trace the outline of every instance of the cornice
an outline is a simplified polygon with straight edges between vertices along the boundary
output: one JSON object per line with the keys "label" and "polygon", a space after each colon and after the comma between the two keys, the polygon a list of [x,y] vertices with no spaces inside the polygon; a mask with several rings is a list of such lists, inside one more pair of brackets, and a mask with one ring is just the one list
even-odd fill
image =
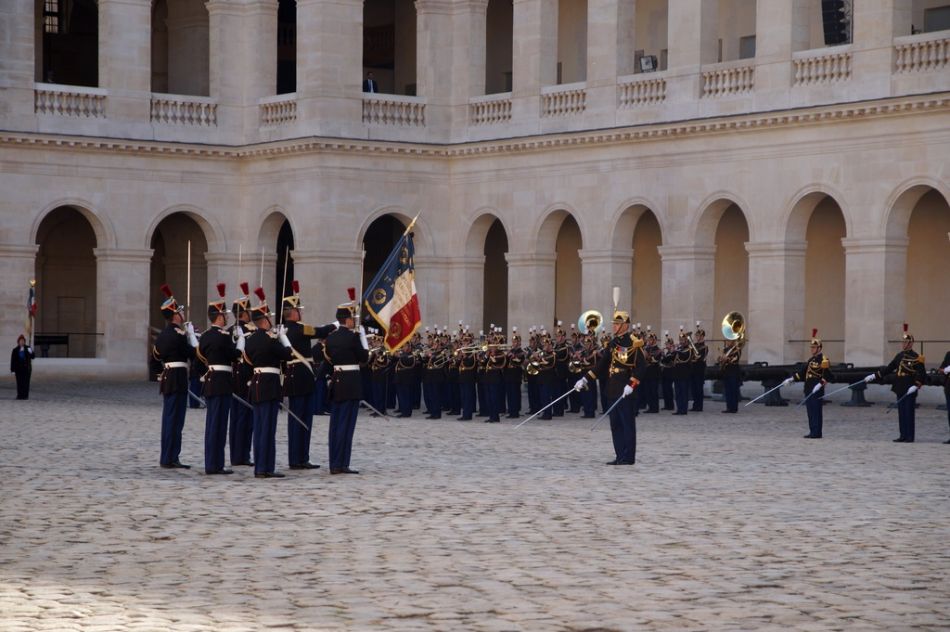
{"label": "cornice", "polygon": [[153,141],[120,140],[103,138],[0,131],[0,147],[12,146],[160,156],[214,158],[226,160],[241,160],[313,154],[359,154],[375,156],[396,156],[429,159],[446,159],[533,153],[593,146],[618,145],[702,136],[782,129],[787,127],[838,123],[950,110],[950,93],[917,97],[899,97],[872,101],[701,119],[594,130],[438,145],[406,142],[310,137],[240,146],[206,145]]}

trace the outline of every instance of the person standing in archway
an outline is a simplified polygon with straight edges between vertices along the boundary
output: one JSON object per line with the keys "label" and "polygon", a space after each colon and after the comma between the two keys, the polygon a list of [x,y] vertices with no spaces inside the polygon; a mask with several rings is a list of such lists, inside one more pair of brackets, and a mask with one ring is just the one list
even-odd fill
{"label": "person standing in archway", "polygon": [[32,367],[32,361],[36,357],[32,347],[28,345],[25,336],[21,334],[17,340],[17,346],[12,350],[10,367],[10,371],[15,374],[17,389],[17,400],[27,400],[29,397],[29,391]]}

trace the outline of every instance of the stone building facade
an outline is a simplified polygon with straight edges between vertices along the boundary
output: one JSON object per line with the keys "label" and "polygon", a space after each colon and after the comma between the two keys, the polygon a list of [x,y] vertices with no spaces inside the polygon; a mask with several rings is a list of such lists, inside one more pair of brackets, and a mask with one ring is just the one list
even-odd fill
{"label": "stone building facade", "polygon": [[[426,324],[519,327],[575,321],[584,309],[610,310],[610,287],[618,285],[636,320],[662,331],[701,322],[712,332],[726,311],[739,310],[749,318],[749,359],[779,363],[800,359],[812,327],[818,327],[833,360],[873,365],[894,352],[904,320],[920,340],[947,341],[950,300],[950,3],[945,0],[859,0],[830,18],[817,0],[143,0],[5,0],[0,9],[0,296],[13,315],[0,323],[0,339],[12,342],[22,328],[28,279],[38,279],[39,333],[68,333],[70,360],[92,372],[144,377],[150,326],[157,326],[158,285],[167,280],[184,301],[190,242],[192,318],[200,324],[214,283],[262,282],[271,298],[277,293],[287,252],[313,322],[329,320],[346,290],[372,275],[403,226],[416,214],[417,283]],[[949,343],[924,342],[932,362]],[[362,91],[369,72],[379,91]]]}

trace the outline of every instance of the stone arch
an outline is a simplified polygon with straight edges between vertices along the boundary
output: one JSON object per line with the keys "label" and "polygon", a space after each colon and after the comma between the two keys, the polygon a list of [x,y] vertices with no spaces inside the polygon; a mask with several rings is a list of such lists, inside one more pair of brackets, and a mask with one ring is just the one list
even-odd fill
{"label": "stone arch", "polygon": [[61,207],[69,207],[74,209],[84,216],[89,223],[96,237],[96,248],[116,248],[117,242],[114,227],[109,217],[97,209],[89,202],[80,198],[67,197],[59,199],[45,206],[41,212],[35,217],[30,230],[30,243],[36,243],[40,226],[49,213]]}
{"label": "stone arch", "polygon": [[613,227],[611,234],[611,250],[620,251],[628,249],[633,239],[634,232],[640,219],[645,211],[650,211],[655,216],[660,227],[661,235],[667,234],[664,216],[658,212],[659,206],[649,199],[642,197],[634,197],[626,200],[616,209],[608,224]]}
{"label": "stone arch", "polygon": [[480,209],[474,214],[475,218],[470,225],[464,249],[467,266],[471,266],[472,274],[465,284],[465,294],[476,295],[476,303],[481,305],[480,313],[473,314],[481,320],[481,328],[487,329],[490,325],[507,326],[508,302],[508,268],[506,256],[510,249],[510,236],[507,228],[494,209],[485,207]]}
{"label": "stone arch", "polygon": [[146,232],[144,243],[144,248],[150,248],[156,230],[161,222],[168,217],[176,213],[182,213],[196,222],[201,229],[206,241],[209,252],[224,252],[228,249],[223,229],[214,218],[209,219],[207,214],[204,210],[192,205],[175,205],[164,210],[153,219]]}
{"label": "stone arch", "polygon": [[[402,207],[391,205],[377,208],[369,214],[360,227],[355,244],[355,248],[357,252],[362,250],[367,231],[376,220],[385,215],[390,215],[397,219],[405,226],[409,225],[416,213],[411,213]],[[415,236],[413,242],[417,254],[431,254],[433,249],[430,244],[434,243],[431,236],[431,230],[428,224],[420,215],[416,220],[413,230]]]}
{"label": "stone arch", "polygon": [[742,198],[732,193],[724,191],[719,191],[710,195],[698,206],[698,210],[690,224],[690,232],[694,244],[698,246],[712,246],[715,241],[716,231],[723,215],[728,208],[734,204],[741,211],[749,230],[749,240],[753,240],[754,230],[748,214],[745,209],[751,208]]}
{"label": "stone arch", "polygon": [[556,203],[548,206],[541,214],[531,234],[535,235],[535,251],[539,253],[554,252],[559,231],[565,219],[570,216],[577,224],[580,231],[582,244],[586,241],[587,232],[582,222],[582,218],[572,206],[564,203]]}
{"label": "stone arch", "polygon": [[826,198],[831,198],[841,211],[845,224],[845,236],[853,235],[853,230],[850,214],[842,202],[843,194],[827,184],[815,183],[801,188],[794,194],[783,215],[785,228],[785,242],[792,243],[804,241],[811,215],[819,204]]}
{"label": "stone arch", "polygon": [[270,248],[273,244],[277,242],[280,232],[285,222],[289,224],[292,232],[296,237],[297,233],[294,222],[283,208],[276,205],[267,208],[260,217],[258,223],[260,227],[258,231],[257,249],[266,248]]}
{"label": "stone arch", "polygon": [[488,233],[495,221],[499,221],[501,224],[506,236],[510,236],[511,232],[508,227],[500,216],[496,209],[489,207],[482,207],[473,214],[473,219],[469,223],[469,227],[463,248],[466,256],[481,256]]}
{"label": "stone arch", "polygon": [[945,200],[950,200],[950,191],[945,184],[929,177],[916,177],[903,182],[896,188],[886,202],[881,233],[888,239],[900,240],[906,238],[912,211],[923,196],[935,189]]}

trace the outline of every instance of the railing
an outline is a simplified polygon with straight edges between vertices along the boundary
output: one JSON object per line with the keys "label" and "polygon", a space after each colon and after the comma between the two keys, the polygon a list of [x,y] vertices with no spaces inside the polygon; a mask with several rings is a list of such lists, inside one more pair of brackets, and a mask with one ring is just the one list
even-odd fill
{"label": "railing", "polygon": [[153,94],[151,98],[151,119],[154,123],[178,125],[205,126],[212,127],[217,125],[217,103],[212,99],[207,97],[161,94]]}
{"label": "railing", "polygon": [[420,127],[425,126],[425,118],[426,104],[423,97],[415,97],[396,95],[386,95],[363,93],[362,122],[369,124],[414,127]]}
{"label": "railing", "polygon": [[267,127],[278,126],[296,121],[297,117],[297,110],[296,93],[288,93],[264,98],[259,100],[260,120],[261,125]]}
{"label": "railing", "polygon": [[618,78],[618,103],[620,108],[630,108],[656,104],[666,100],[666,78],[652,74],[645,76],[643,74],[633,75]]}
{"label": "railing", "polygon": [[831,51],[823,49],[798,52],[793,54],[794,72],[794,85],[801,86],[850,80],[852,72],[852,56],[850,50],[835,49]]}
{"label": "railing", "polygon": [[896,50],[895,71],[899,73],[929,72],[945,69],[950,61],[950,38],[947,31],[901,37],[894,40],[894,45]]}
{"label": "railing", "polygon": [[106,89],[42,83],[36,83],[34,89],[34,111],[38,114],[43,114],[65,116],[74,116],[88,118],[101,118],[105,116]]}
{"label": "railing", "polygon": [[586,85],[583,81],[576,83],[544,87],[541,93],[541,117],[565,116],[581,114],[586,110]]}
{"label": "railing", "polygon": [[472,125],[494,124],[509,122],[512,116],[512,93],[502,93],[475,97],[470,100],[470,121]]}
{"label": "railing", "polygon": [[705,67],[702,71],[702,97],[712,98],[738,94],[752,90],[754,86],[755,67],[753,62],[745,60],[716,64]]}

